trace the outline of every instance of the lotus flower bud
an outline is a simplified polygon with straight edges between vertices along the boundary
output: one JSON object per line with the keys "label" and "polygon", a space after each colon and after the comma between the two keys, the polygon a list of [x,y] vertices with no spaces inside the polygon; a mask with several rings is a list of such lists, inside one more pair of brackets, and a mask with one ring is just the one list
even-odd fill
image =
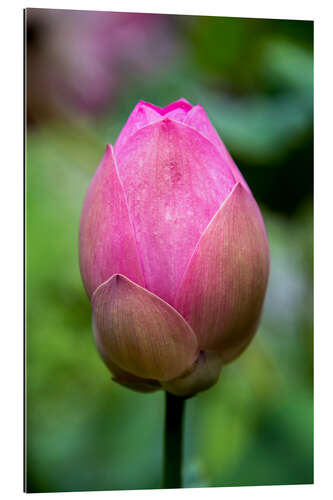
{"label": "lotus flower bud", "polygon": [[183,98],[163,108],[142,101],[137,104],[113,147],[109,145],[88,189],[81,217],[79,244],[80,268],[85,288],[92,304],[94,337],[100,354],[117,382],[133,389],[145,392],[163,388],[176,395],[190,396],[213,385],[218,379],[222,366],[236,358],[250,342],[257,328],[263,304],[269,272],[269,247],[262,216],[249,188],[201,106],[193,106]]}

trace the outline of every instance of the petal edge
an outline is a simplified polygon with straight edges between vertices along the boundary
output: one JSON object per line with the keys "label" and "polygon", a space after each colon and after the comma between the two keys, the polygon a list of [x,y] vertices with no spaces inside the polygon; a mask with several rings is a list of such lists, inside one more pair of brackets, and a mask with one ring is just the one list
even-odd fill
{"label": "petal edge", "polygon": [[238,183],[208,225],[199,242],[185,273],[176,298],[175,307],[192,327],[198,338],[200,348],[228,354],[225,362],[232,360],[231,352],[238,353],[238,346],[243,348],[246,340],[250,341],[260,316],[268,280],[269,266],[269,253],[267,236],[260,212],[253,197],[241,184]]}
{"label": "petal edge", "polygon": [[88,296],[91,297],[95,289],[111,275],[117,272],[126,274],[133,280],[139,284],[144,284],[138,256],[134,231],[130,218],[124,192],[117,171],[112,149],[109,144],[104,156],[90,184],[85,197],[80,223],[79,240],[79,257],[81,274]]}

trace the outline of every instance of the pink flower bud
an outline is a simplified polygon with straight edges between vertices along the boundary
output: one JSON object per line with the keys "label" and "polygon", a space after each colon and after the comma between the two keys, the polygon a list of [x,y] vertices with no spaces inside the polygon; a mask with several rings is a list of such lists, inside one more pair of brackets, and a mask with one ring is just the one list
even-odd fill
{"label": "pink flower bud", "polygon": [[266,289],[269,270],[269,249],[265,228],[260,211],[246,183],[201,106],[193,106],[183,98],[162,109],[145,102],[138,103],[120,134],[114,147],[108,146],[103,159],[90,184],[83,207],[80,229],[80,268],[85,287],[92,304],[95,339],[101,356],[120,384],[145,392],[163,387],[174,394],[188,396],[212,386],[218,378],[222,365],[231,361],[244,350],[252,338],[258,325]]}

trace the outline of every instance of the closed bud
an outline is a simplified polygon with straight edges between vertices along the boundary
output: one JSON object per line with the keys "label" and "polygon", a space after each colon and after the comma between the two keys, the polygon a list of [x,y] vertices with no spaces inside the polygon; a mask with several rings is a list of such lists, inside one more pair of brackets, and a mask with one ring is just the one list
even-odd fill
{"label": "closed bud", "polygon": [[148,103],[139,101],[113,147],[108,146],[103,159],[92,180],[86,196],[81,217],[79,247],[81,275],[92,304],[95,340],[102,358],[114,375],[116,381],[128,387],[145,392],[162,388],[176,395],[190,396],[213,385],[218,379],[222,366],[236,358],[250,342],[257,328],[266,291],[269,269],[269,250],[266,232],[261,213],[249,188],[201,106],[193,106],[183,98],[162,109]]}

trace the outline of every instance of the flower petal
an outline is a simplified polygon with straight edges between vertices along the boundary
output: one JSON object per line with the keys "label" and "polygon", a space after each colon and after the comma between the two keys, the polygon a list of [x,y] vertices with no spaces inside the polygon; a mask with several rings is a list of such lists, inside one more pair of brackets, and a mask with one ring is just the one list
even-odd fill
{"label": "flower petal", "polygon": [[224,362],[229,361],[239,353],[251,339],[257,324],[261,312],[267,284],[269,269],[269,251],[266,233],[260,212],[253,197],[239,182],[212,220],[203,234],[189,264],[176,297],[175,307],[189,323],[197,335],[200,348],[219,352],[225,355]]}
{"label": "flower petal", "polygon": [[184,98],[180,98],[180,99],[170,104],[161,110],[161,112],[164,116],[168,117],[177,121],[184,122],[185,119],[187,115],[191,110],[192,109],[192,105],[185,99]]}
{"label": "flower petal", "polygon": [[136,131],[145,126],[153,122],[162,118],[158,108],[142,101],[139,101],[130,115],[125,125],[121,131],[118,137],[114,147],[115,154],[116,156],[127,141]]}
{"label": "flower petal", "polygon": [[139,284],[144,284],[137,253],[134,231],[130,220],[123,190],[117,173],[111,146],[108,146],[102,161],[91,182],[87,192],[83,208],[80,225],[79,246],[79,258],[82,277],[89,298],[96,288],[114,273],[125,273],[131,279]]}
{"label": "flower petal", "polygon": [[114,147],[116,155],[121,149],[127,141],[136,131],[145,126],[156,121],[161,120],[165,115],[178,121],[184,121],[187,114],[192,108],[192,106],[185,98],[181,98],[163,108],[160,107],[145,101],[139,101],[130,115],[125,125],[119,135]]}
{"label": "flower petal", "polygon": [[179,376],[192,365],[198,352],[197,340],[195,334],[179,313],[158,297],[119,274],[113,276],[96,290],[93,296],[92,301],[94,322],[96,327],[96,336],[99,347],[106,357],[122,369],[136,376],[163,381]]}
{"label": "flower petal", "polygon": [[206,390],[216,383],[219,377],[223,364],[221,354],[205,351],[201,351],[190,372],[178,378],[162,383],[162,387],[167,391],[175,395],[190,397],[201,391]]}
{"label": "flower petal", "polygon": [[223,159],[226,163],[232,172],[236,182],[241,182],[244,187],[249,191],[250,190],[246,182],[220,137],[211,123],[207,115],[202,106],[197,105],[192,108],[186,116],[184,123],[194,128],[213,143],[219,151]]}
{"label": "flower petal", "polygon": [[135,391],[144,393],[153,392],[162,388],[158,381],[151,379],[146,379],[138,377],[127,372],[123,370],[112,361],[104,349],[100,342],[98,331],[94,321],[93,322],[93,328],[94,336],[97,348],[99,353],[107,367],[112,374],[112,380],[123,386],[131,389]]}
{"label": "flower petal", "polygon": [[170,116],[170,115],[173,111],[181,109],[186,112],[189,112],[192,108],[192,106],[189,101],[188,102],[185,98],[181,98],[176,101],[168,105],[160,110],[161,114],[166,116],[166,115]]}
{"label": "flower petal", "polygon": [[193,129],[178,122],[166,118],[161,121],[146,126],[133,135],[116,158],[128,203],[129,210],[135,229],[137,242],[147,289],[158,295],[171,304],[190,257],[203,231],[233,187],[235,182],[228,166],[224,164],[213,145],[205,138]]}

